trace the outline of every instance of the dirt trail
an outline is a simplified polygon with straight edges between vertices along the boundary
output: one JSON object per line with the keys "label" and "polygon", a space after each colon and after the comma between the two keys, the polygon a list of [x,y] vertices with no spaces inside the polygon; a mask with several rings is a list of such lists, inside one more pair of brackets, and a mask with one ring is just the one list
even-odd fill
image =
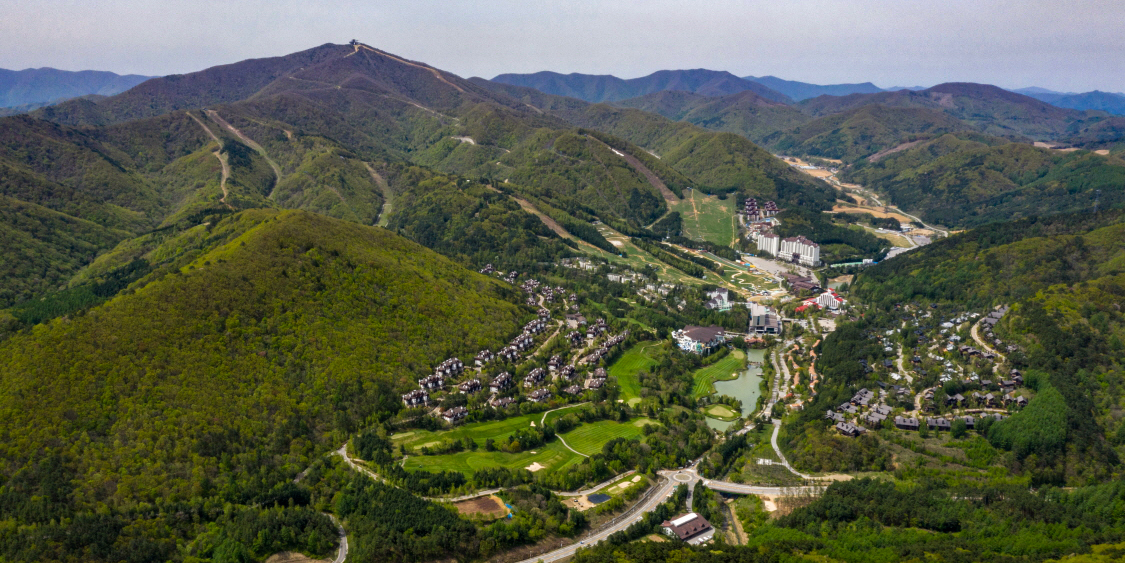
{"label": "dirt trail", "polygon": [[402,59],[361,44],[355,46],[355,52],[362,48],[376,54],[396,61],[406,65],[428,71],[434,75],[437,79],[462,93],[466,92],[460,87],[447,80],[437,69]]}
{"label": "dirt trail", "polygon": [[367,169],[373,180],[380,189],[383,195],[384,203],[377,219],[376,226],[385,227],[389,224],[389,216],[393,209],[391,190],[383,177],[377,173],[370,163],[364,162],[363,164]]}
{"label": "dirt trail", "polygon": [[272,200],[277,187],[280,182],[282,177],[282,173],[278,164],[269,157],[267,152],[262,146],[251,139],[222,118],[215,110],[204,110],[210,119],[229,131],[237,137],[242,142],[260,154],[267,162],[275,174],[275,185],[268,196]]}
{"label": "dirt trail", "polygon": [[614,149],[599,139],[592,137],[587,137],[602,144],[624,160],[639,173],[645,177],[650,184],[663,196],[667,203],[672,204],[679,202],[679,198],[665,185],[663,181],[635,157],[629,154]]}
{"label": "dirt trail", "polygon": [[873,163],[887,156],[913,147],[921,143],[923,141],[919,140],[904,143],[892,148],[882,150],[866,158],[868,161]]}
{"label": "dirt trail", "polygon": [[229,193],[226,185],[230,175],[230,171],[229,164],[226,158],[222,156],[221,149],[221,142],[215,133],[208,127],[196,116],[188,112],[187,115],[197,122],[204,130],[215,142],[220,144],[220,150],[216,150],[213,154],[220,161],[222,169],[220,186],[224,196],[219,201],[232,210],[234,209],[226,200]]}
{"label": "dirt trail", "polygon": [[524,210],[540,218],[542,222],[558,235],[564,238],[574,239],[574,237],[559,224],[554,220],[540,211],[532,204],[527,200],[515,196],[511,196],[520,206]]}
{"label": "dirt trail", "polygon": [[220,186],[223,196],[219,201],[228,207],[229,209],[234,210],[233,206],[226,201],[229,194],[227,183],[230,176],[230,169],[228,159],[219,151],[214,151],[214,156],[220,161],[222,169]]}

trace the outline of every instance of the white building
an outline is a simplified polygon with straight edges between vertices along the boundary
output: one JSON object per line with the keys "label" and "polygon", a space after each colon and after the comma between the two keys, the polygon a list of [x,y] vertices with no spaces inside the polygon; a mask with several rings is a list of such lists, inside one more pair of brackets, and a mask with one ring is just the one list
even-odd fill
{"label": "white building", "polygon": [[780,237],[776,234],[765,232],[755,233],[755,242],[760,252],[767,253],[773,256],[777,257],[780,249]]}
{"label": "white building", "polygon": [[839,308],[843,301],[831,292],[826,292],[816,298],[816,303],[823,309],[835,310]]}
{"label": "white building", "polygon": [[808,267],[816,267],[820,265],[819,254],[819,245],[802,236],[786,238],[780,241],[780,248],[776,255],[778,259],[786,261],[795,262]]}
{"label": "white building", "polygon": [[727,289],[723,288],[721,288],[708,292],[706,294],[709,300],[704,303],[705,308],[722,312],[729,311],[731,308],[731,303],[729,299],[729,293]]}

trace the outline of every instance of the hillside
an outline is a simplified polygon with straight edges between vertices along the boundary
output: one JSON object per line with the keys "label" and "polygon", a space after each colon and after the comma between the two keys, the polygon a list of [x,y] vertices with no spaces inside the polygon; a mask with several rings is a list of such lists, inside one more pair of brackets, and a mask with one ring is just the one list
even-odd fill
{"label": "hillside", "polygon": [[633,156],[643,160],[671,186],[679,185],[699,188],[708,193],[736,193],[744,197],[759,197],[816,209],[829,209],[835,196],[829,186],[796,171],[768,152],[740,135],[713,132],[685,122],[674,122],[663,116],[630,108],[622,108],[604,104],[590,104],[571,98],[546,94],[530,88],[505,85],[479,80],[478,84],[486,85],[575,125],[599,131],[627,142],[617,149],[634,150]]}
{"label": "hillside", "polygon": [[392,214],[405,208],[387,205],[395,194],[373,170],[394,164],[413,163],[479,180],[502,179],[523,186],[533,186],[555,206],[572,212],[595,196],[601,198],[599,214],[612,214],[638,225],[652,223],[667,210],[660,189],[644,174],[651,172],[667,186],[687,185],[683,177],[622,140],[605,139],[651,162],[646,173],[602,143],[575,134],[575,126],[505,95],[441,71],[362,45],[328,45],[284,57],[246,61],[189,74],[154,79],[141,87],[106,99],[69,101],[26,116],[1,119],[0,167],[6,178],[3,195],[111,229],[113,236],[99,235],[76,246],[17,222],[11,244],[21,258],[2,274],[13,281],[0,306],[15,303],[61,285],[82,265],[126,236],[185,222],[191,224],[207,214],[257,207],[300,208],[366,224],[388,224]]}
{"label": "hillside", "polygon": [[773,133],[803,124],[811,118],[789,105],[772,101],[750,91],[745,91],[721,97],[712,97],[676,91],[662,91],[635,98],[619,101],[616,105],[658,114],[675,121],[684,121],[706,129],[739,134],[759,143]]}
{"label": "hillside", "polygon": [[21,106],[33,106],[90,95],[109,96],[121,93],[151,78],[139,75],[119,75],[111,72],[99,71],[66,71],[50,68],[15,70],[0,69],[0,109]]}
{"label": "hillside", "polygon": [[879,104],[890,107],[908,107],[934,109],[974,126],[978,131],[995,136],[1024,137],[1036,140],[1051,140],[1065,136],[1075,124],[1089,117],[1082,112],[1056,107],[1027,96],[988,85],[965,83],[948,83],[917,91],[903,90],[870,94],[853,94],[845,96],[823,96],[802,101],[796,107],[813,116],[825,116],[872,104]]}
{"label": "hillside", "polygon": [[1125,204],[1125,163],[1118,158],[1103,156],[1084,151],[1062,153],[1019,143],[1003,143],[1000,139],[961,134],[944,136],[886,156],[875,163],[863,162],[842,176],[843,180],[862,184],[885,194],[898,206],[920,214],[925,220],[949,226],[961,227],[1020,218],[1092,209],[1095,190],[1101,190],[1101,203],[1103,210]]}
{"label": "hillside", "polygon": [[740,78],[728,72],[702,69],[687,70],[669,70],[659,71],[644,77],[624,79],[609,75],[590,75],[574,73],[565,75],[547,71],[531,74],[502,74],[493,78],[493,82],[536,89],[547,94],[577,98],[591,103],[619,101],[661,91],[680,91],[707,96],[723,96],[743,91],[750,91],[774,102],[785,103],[793,102],[789,97],[757,82]]}
{"label": "hillside", "polygon": [[[0,473],[7,482],[24,484],[0,491],[1,517],[50,530],[49,519],[79,519],[102,505],[139,524],[161,521],[163,508],[130,514],[139,503],[173,503],[202,498],[243,505],[260,501],[371,418],[385,417],[400,408],[398,393],[445,358],[504,343],[525,319],[523,310],[509,303],[507,289],[391,232],[305,212],[253,210],[231,215],[181,232],[156,243],[142,257],[150,273],[98,308],[12,336],[1,344],[0,389]],[[197,524],[173,523],[160,530],[126,530],[120,534],[161,542],[198,534]],[[54,502],[40,500],[41,491],[60,486]]]}
{"label": "hillside", "polygon": [[768,136],[764,140],[765,144],[782,153],[818,156],[843,160],[849,163],[888,149],[893,149],[907,143],[952,132],[971,130],[971,126],[942,112],[926,108],[894,107],[871,104],[816,119]]}
{"label": "hillside", "polygon": [[765,76],[759,77],[747,76],[743,79],[760,83],[797,101],[813,98],[823,95],[838,96],[844,96],[857,93],[878,93],[884,91],[870,82],[860,83],[821,85],[783,79],[773,76]]}
{"label": "hillside", "polygon": [[[1115,435],[1121,424],[1121,355],[1125,350],[1125,319],[1114,303],[1125,290],[1122,266],[1125,262],[1125,226],[1120,209],[1098,215],[1082,214],[1029,219],[978,228],[896,258],[864,272],[855,282],[855,293],[882,310],[892,310],[895,303],[917,301],[977,309],[1004,304],[1012,308],[995,330],[1005,340],[1021,347],[1011,360],[1022,369],[1036,369],[1049,374],[1050,385],[1062,394],[1067,412],[1059,419],[1041,410],[1028,410],[1012,418],[1006,426],[1041,425],[1039,434],[1025,434],[1020,440],[1029,440],[1017,453],[1021,459],[1034,451],[1038,458],[1026,460],[1032,471],[1042,471],[1048,479],[1078,482],[1106,471],[1106,466],[1118,464],[1118,454],[1111,446],[1122,445]],[[1005,432],[988,438],[1001,448],[1012,449]],[[1066,436],[1066,446],[1047,440],[1054,431]],[[1051,466],[1064,462],[1066,471]]]}
{"label": "hillside", "polygon": [[1109,150],[1114,153],[1120,153],[1125,147],[1125,117],[1110,117],[1105,119],[1091,120],[1083,125],[1079,130],[1061,141],[1067,145],[1084,148],[1091,150]]}

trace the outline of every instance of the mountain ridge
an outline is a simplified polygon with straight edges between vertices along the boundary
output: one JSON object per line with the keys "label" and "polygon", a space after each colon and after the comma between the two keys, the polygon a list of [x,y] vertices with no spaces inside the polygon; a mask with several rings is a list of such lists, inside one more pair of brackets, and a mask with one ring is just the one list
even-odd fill
{"label": "mountain ridge", "polygon": [[837,96],[858,93],[877,93],[885,91],[870,82],[833,84],[822,85],[783,79],[770,75],[758,77],[745,75],[744,79],[757,82],[788,96],[797,102],[822,95],[833,95]]}
{"label": "mountain ridge", "polygon": [[791,103],[791,98],[757,82],[745,80],[725,71],[716,71],[705,69],[686,70],[662,70],[643,77],[623,79],[610,75],[592,75],[573,73],[565,75],[549,71],[543,71],[532,74],[502,74],[490,79],[494,82],[534,88],[545,93],[577,98],[591,103],[620,101],[664,90],[676,90],[706,95],[727,95],[742,91],[749,90],[765,98],[776,102]]}
{"label": "mountain ridge", "polygon": [[0,108],[14,108],[20,106],[33,106],[52,103],[62,100],[91,95],[111,96],[126,91],[154,77],[131,74],[121,75],[107,71],[66,71],[47,67],[18,70],[0,69]]}

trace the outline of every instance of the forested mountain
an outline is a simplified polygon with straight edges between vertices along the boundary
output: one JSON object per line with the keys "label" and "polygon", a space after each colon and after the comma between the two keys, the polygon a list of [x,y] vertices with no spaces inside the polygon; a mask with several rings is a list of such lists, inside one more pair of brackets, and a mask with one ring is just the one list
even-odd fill
{"label": "forested mountain", "polygon": [[151,78],[139,75],[119,75],[111,72],[99,71],[66,71],[49,68],[15,70],[0,69],[0,108],[23,106],[33,106],[90,95],[109,96],[121,93]]}
{"label": "forested mountain", "polygon": [[773,76],[764,76],[760,77],[746,76],[744,79],[760,83],[797,101],[813,98],[823,95],[842,96],[858,93],[877,93],[885,91],[869,82],[849,84],[841,84],[821,85],[783,79]]}
{"label": "forested mountain", "polygon": [[647,76],[633,79],[623,79],[608,75],[590,75],[574,73],[566,75],[547,71],[531,74],[502,74],[493,78],[492,82],[532,88],[548,94],[577,98],[589,102],[610,102],[628,99],[666,90],[694,93],[706,96],[723,96],[743,91],[750,91],[766,99],[781,103],[790,103],[793,99],[758,82],[740,78],[728,72],[695,69],[691,70],[671,70],[659,71]]}
{"label": "forested mountain", "polygon": [[[1028,464],[1050,481],[1092,482],[1102,478],[1119,460],[1110,445],[1121,445],[1123,376],[1121,358],[1125,351],[1125,321],[1118,302],[1125,293],[1125,223],[1121,209],[1097,214],[1087,213],[1028,219],[978,228],[889,261],[862,274],[854,286],[858,296],[885,310],[893,310],[895,304],[913,301],[951,303],[968,309],[1010,304],[1011,312],[998,324],[997,333],[1020,348],[1012,360],[1019,366],[1049,373],[1049,386],[1061,393],[1060,406],[1027,410],[1003,422],[1004,429],[988,436],[996,446],[1015,451]],[[1046,393],[1048,382],[1043,381],[1039,390]]]}
{"label": "forested mountain", "polygon": [[926,220],[945,225],[959,227],[1093,208],[1095,190],[1101,190],[1101,204],[1104,210],[1125,203],[1125,162],[1114,156],[1104,156],[1085,151],[1059,152],[977,134],[958,133],[946,135],[911,146],[873,162],[869,159],[862,161],[842,175],[843,179],[863,184],[886,194],[898,205],[921,214]]}
{"label": "forested mountain", "polygon": [[765,137],[764,143],[782,153],[819,156],[843,160],[849,163],[865,157],[873,157],[879,152],[900,147],[904,144],[952,132],[973,130],[972,126],[940,111],[926,108],[885,106],[877,104],[870,104],[812,120]]}
{"label": "forested mountain", "polygon": [[479,79],[478,83],[496,89],[568,122],[614,136],[648,152],[638,152],[633,155],[647,161],[654,171],[669,169],[681,175],[668,184],[701,188],[710,193],[738,193],[744,197],[760,197],[819,210],[830,208],[835,196],[830,187],[794,170],[768,152],[739,135],[712,132],[685,122],[675,122],[654,113],[602,104],[591,104],[574,99],[546,94],[534,89],[500,84]]}
{"label": "forested mountain", "polygon": [[616,105],[659,114],[672,120],[683,121],[711,130],[740,134],[758,143],[780,130],[787,130],[806,122],[811,118],[789,105],[772,101],[750,91],[745,91],[725,96],[715,97],[676,91],[662,91],[635,98],[619,101]]}
{"label": "forested mountain", "polygon": [[[144,549],[171,557],[177,543],[195,537],[215,516],[160,524],[189,499],[222,499],[237,506],[262,503],[324,452],[337,446],[368,419],[388,416],[400,407],[396,389],[445,357],[503,344],[529,314],[514,306],[501,283],[468,271],[436,253],[385,230],[298,211],[252,210],[210,219],[191,228],[154,232],[98,262],[99,271],[139,270],[139,280],[98,308],[17,334],[0,343],[6,361],[0,364],[0,436],[4,437],[0,468],[9,486],[0,490],[0,514],[29,528],[1,533],[3,558],[16,558],[21,549],[44,556],[54,551],[53,533],[78,533],[84,521],[107,511],[116,528],[92,537],[118,558],[145,557]],[[69,559],[81,554],[92,539],[67,542],[54,557]],[[153,508],[133,513],[142,502]]]}
{"label": "forested mountain", "polygon": [[1094,150],[1108,150],[1115,154],[1120,154],[1125,147],[1125,117],[1110,117],[1108,118],[1088,121],[1076,132],[1061,140],[1063,144]]}
{"label": "forested mountain", "polygon": [[892,107],[913,107],[934,109],[971,124],[980,131],[991,135],[1028,138],[1036,140],[1054,140],[1073,130],[1075,122],[1087,117],[1081,112],[1059,108],[1033,98],[988,85],[965,83],[946,83],[919,91],[904,90],[871,94],[855,94],[838,97],[822,97],[805,100],[797,105],[801,110],[814,116],[825,116],[871,104],[879,104]]}

